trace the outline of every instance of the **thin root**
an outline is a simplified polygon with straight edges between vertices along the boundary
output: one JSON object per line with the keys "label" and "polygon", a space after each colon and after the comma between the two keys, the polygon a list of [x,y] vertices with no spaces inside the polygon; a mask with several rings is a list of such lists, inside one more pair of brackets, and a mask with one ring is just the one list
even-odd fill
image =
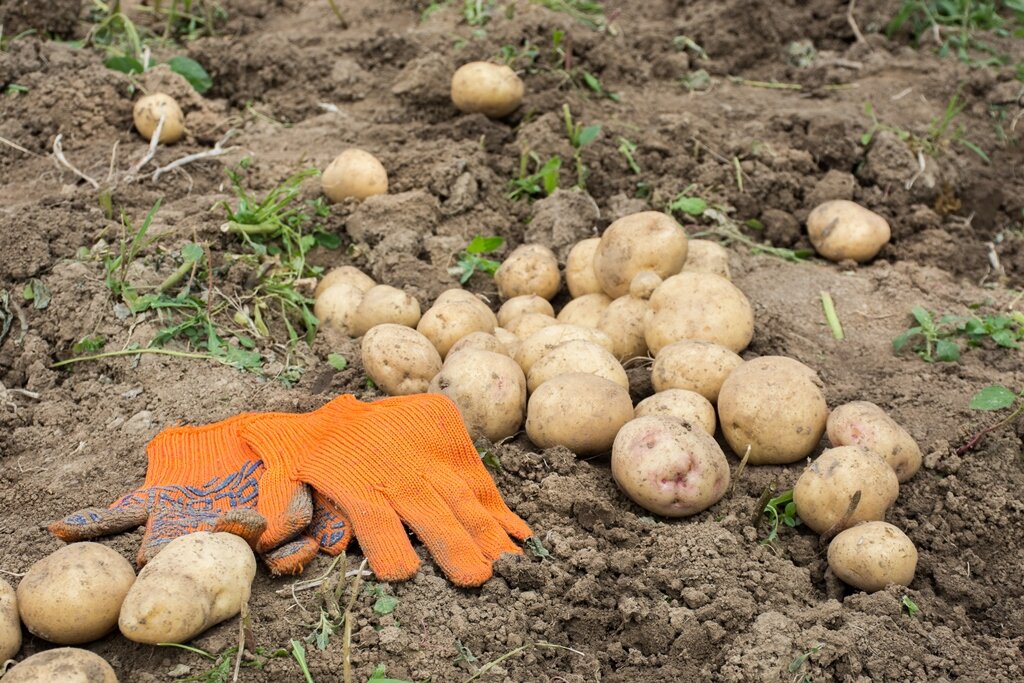
{"label": "thin root", "polygon": [[62,134],[58,134],[54,140],[52,149],[54,158],[62,165],[77,176],[90,184],[93,188],[98,190],[100,186],[98,182],[80,170],[69,162],[64,154],[62,146]]}
{"label": "thin root", "polygon": [[162,174],[168,171],[176,169],[199,160],[216,157],[220,156],[235,149],[234,147],[226,148],[222,146],[236,133],[235,129],[231,129],[215,144],[214,148],[180,158],[163,167],[156,169],[151,178],[153,182],[157,182]]}

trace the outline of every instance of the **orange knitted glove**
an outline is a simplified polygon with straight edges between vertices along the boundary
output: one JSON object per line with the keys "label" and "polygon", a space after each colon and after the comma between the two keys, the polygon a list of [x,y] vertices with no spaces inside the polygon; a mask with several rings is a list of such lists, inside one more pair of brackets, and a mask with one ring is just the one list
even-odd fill
{"label": "orange knitted glove", "polygon": [[[508,538],[527,539],[532,533],[526,523],[509,510],[483,465],[454,404],[444,395],[424,394],[363,403],[350,395],[342,395],[318,410],[304,415],[278,414],[247,422],[240,433],[268,468],[261,481],[261,494],[287,499],[306,482],[332,502],[347,520],[378,580],[404,580],[413,577],[420,565],[402,523],[408,524],[426,546],[447,576],[459,586],[477,586],[492,576],[492,564],[503,552],[520,553],[519,547]],[[261,541],[272,546],[277,540],[268,532]]]}

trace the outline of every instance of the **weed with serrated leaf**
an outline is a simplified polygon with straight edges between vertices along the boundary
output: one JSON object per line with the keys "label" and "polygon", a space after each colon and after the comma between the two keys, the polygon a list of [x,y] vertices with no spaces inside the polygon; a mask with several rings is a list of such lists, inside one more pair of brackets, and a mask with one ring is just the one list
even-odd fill
{"label": "weed with serrated leaf", "polygon": [[490,276],[494,275],[502,263],[482,256],[486,254],[491,253],[501,248],[504,243],[504,238],[499,236],[485,237],[477,234],[457,259],[456,264],[448,269],[449,274],[458,276],[461,284],[465,284],[475,272],[482,272]]}

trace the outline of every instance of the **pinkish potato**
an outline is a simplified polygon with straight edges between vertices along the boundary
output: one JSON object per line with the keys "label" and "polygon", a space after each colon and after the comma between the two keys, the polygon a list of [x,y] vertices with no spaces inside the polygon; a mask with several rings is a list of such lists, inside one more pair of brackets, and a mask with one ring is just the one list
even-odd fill
{"label": "pinkish potato", "polygon": [[420,320],[421,310],[419,302],[412,296],[400,289],[387,285],[376,285],[365,293],[351,317],[351,333],[353,337],[360,337],[373,327],[380,324],[389,323],[415,327]]}
{"label": "pinkish potato", "polygon": [[816,251],[826,258],[833,261],[852,260],[859,262],[869,261],[889,242],[891,235],[890,226],[884,218],[876,213],[851,201],[845,200],[832,200],[819,205],[808,215],[807,222],[808,235]]}
{"label": "pinkish potato", "polygon": [[477,349],[465,349],[457,353],[450,353],[440,372],[430,383],[428,392],[445,394],[457,405],[468,430],[473,438],[485,437],[495,443],[516,433],[522,425],[525,414],[527,392],[525,376],[519,366],[510,358],[504,355]]}
{"label": "pinkish potato", "polygon": [[434,345],[443,359],[455,343],[472,332],[493,332],[494,327],[490,318],[476,306],[468,302],[457,301],[431,307],[421,318],[416,329]]}
{"label": "pinkish potato", "polygon": [[731,372],[744,362],[742,358],[732,351],[715,343],[702,341],[680,341],[663,347],[658,353],[652,366],[652,384],[655,391],[660,392],[672,389],[682,389],[697,392],[712,403],[716,403],[722,385]]}
{"label": "pinkish potato", "polygon": [[580,325],[586,327],[596,328],[601,316],[612,301],[608,296],[602,293],[592,293],[576,298],[566,304],[558,314],[557,319],[559,323]]}
{"label": "pinkish potato", "polygon": [[654,513],[668,517],[681,517],[693,515],[707,509],[722,498],[730,484],[730,470],[725,456],[715,440],[700,428],[693,429],[676,419],[664,416],[647,416],[631,420],[620,429],[614,441],[611,462],[612,476],[620,488],[637,504]]}
{"label": "pinkish potato", "polygon": [[689,240],[687,258],[682,270],[684,271],[712,273],[731,280],[729,264],[729,253],[727,249],[717,242],[706,240],[693,239]]}
{"label": "pinkish potato", "polygon": [[704,397],[696,392],[679,389],[670,389],[646,398],[637,405],[634,411],[635,417],[656,416],[664,416],[678,419],[692,426],[698,426],[704,429],[709,435],[714,435],[716,428],[716,416],[714,406]]}
{"label": "pinkish potato", "polygon": [[726,278],[710,273],[684,271],[665,280],[650,297],[650,306],[654,313],[644,329],[648,346],[655,355],[664,347],[677,341],[690,340],[712,341],[738,353],[748,346],[753,337],[754,327],[753,310],[747,297]]}
{"label": "pinkish potato", "polygon": [[561,278],[556,255],[548,247],[538,244],[524,244],[517,248],[504,260],[495,273],[494,279],[501,297],[507,299],[518,296],[534,294],[548,300],[552,299],[561,287]]}
{"label": "pinkish potato", "polygon": [[817,534],[823,534],[842,520],[855,494],[860,491],[859,504],[845,522],[847,528],[860,522],[882,520],[888,509],[898,498],[899,483],[893,470],[880,455],[859,446],[842,446],[826,450],[804,470],[794,486],[793,497],[797,512],[804,523]]}
{"label": "pinkish potato", "polygon": [[648,350],[645,335],[645,328],[652,314],[648,302],[642,299],[627,295],[618,298],[611,302],[602,314],[598,322],[597,328],[609,336],[613,342],[612,354],[621,361],[646,356]]}
{"label": "pinkish potato", "polygon": [[876,592],[891,584],[909,587],[914,577],[918,559],[918,553],[912,541],[902,530],[885,522],[875,521],[861,523],[838,534],[830,543],[827,555],[829,567],[836,576],[849,585],[867,592]]}
{"label": "pinkish potato", "polygon": [[469,349],[482,350],[509,356],[509,355],[504,345],[495,335],[480,331],[471,333],[463,337],[450,347],[446,356],[446,361],[460,351]]}
{"label": "pinkish potato", "polygon": [[594,256],[601,239],[596,237],[583,240],[574,245],[567,256],[565,274],[567,286],[572,297],[576,298],[593,293],[604,293],[594,269]]}
{"label": "pinkish potato", "polygon": [[828,417],[826,428],[829,440],[833,446],[854,445],[863,446],[883,456],[896,473],[900,484],[908,481],[921,467],[922,455],[919,447],[911,435],[878,406],[868,401],[856,401],[836,407]]}
{"label": "pinkish potato", "polygon": [[631,283],[636,274],[642,271],[653,271],[664,279],[681,271],[687,256],[687,238],[684,231],[673,218],[664,213],[655,211],[645,211],[622,217],[611,224],[603,234],[594,256],[593,268],[603,291],[614,299],[628,294]]}
{"label": "pinkish potato", "polygon": [[513,297],[504,302],[499,309],[497,316],[498,324],[503,327],[507,327],[511,321],[527,313],[538,313],[551,318],[555,317],[554,309],[548,300],[536,295],[531,294]]}
{"label": "pinkish potato", "polygon": [[618,430],[632,418],[633,408],[628,391],[611,381],[585,373],[571,373],[557,376],[541,385],[529,398],[527,409],[526,431],[531,441],[541,449],[561,445],[580,455],[596,455],[610,450]]}
{"label": "pinkish potato", "polygon": [[528,375],[527,387],[530,392],[534,391],[543,383],[559,375],[571,373],[586,373],[607,379],[629,390],[629,380],[621,364],[605,349],[593,342],[579,339],[562,342],[544,354],[532,367]]}
{"label": "pinkish potato", "polygon": [[525,313],[507,322],[506,330],[515,335],[520,341],[524,341],[543,328],[559,324],[556,318],[540,313]]}

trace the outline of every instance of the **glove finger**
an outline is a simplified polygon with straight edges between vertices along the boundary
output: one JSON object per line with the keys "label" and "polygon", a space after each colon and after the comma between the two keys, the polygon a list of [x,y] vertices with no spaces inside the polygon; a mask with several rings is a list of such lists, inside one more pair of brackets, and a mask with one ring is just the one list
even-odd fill
{"label": "glove finger", "polygon": [[257,546],[258,552],[267,552],[284,544],[295,537],[310,525],[313,513],[313,503],[309,487],[301,482],[292,480],[283,471],[267,469],[259,479],[259,496],[255,508],[267,519],[267,526]]}
{"label": "glove finger", "polygon": [[146,523],[149,512],[144,504],[135,504],[114,508],[102,508],[90,507],[72,513],[48,525],[48,530],[63,541],[70,542],[86,540],[117,533],[138,527]]}
{"label": "glove finger", "polygon": [[316,540],[310,536],[300,534],[298,538],[261,555],[272,576],[293,575],[301,573],[306,565],[314,558],[320,549]]}
{"label": "glove finger", "polygon": [[452,451],[450,464],[452,468],[471,490],[478,501],[508,534],[519,540],[524,540],[534,534],[525,521],[509,509],[490,474],[486,469],[474,447],[472,454]]}
{"label": "glove finger", "polygon": [[231,533],[242,537],[250,546],[255,548],[266,527],[266,519],[255,510],[250,508],[235,508],[221,515],[214,523],[211,531]]}
{"label": "glove finger", "polygon": [[460,524],[469,534],[485,557],[492,561],[497,559],[504,553],[521,554],[522,550],[516,545],[496,519],[480,502],[464,481],[444,469],[429,473],[427,477],[438,494],[444,501]]}
{"label": "glove finger", "polygon": [[306,532],[315,539],[320,549],[332,556],[340,554],[346,549],[352,537],[351,524],[342,511],[327,497],[314,490],[313,495],[313,517]]}
{"label": "glove finger", "polygon": [[324,492],[351,523],[351,529],[371,569],[379,581],[403,581],[412,578],[419,569],[420,561],[409,539],[401,519],[380,491],[369,490],[362,496],[355,496],[344,492],[337,496]]}

